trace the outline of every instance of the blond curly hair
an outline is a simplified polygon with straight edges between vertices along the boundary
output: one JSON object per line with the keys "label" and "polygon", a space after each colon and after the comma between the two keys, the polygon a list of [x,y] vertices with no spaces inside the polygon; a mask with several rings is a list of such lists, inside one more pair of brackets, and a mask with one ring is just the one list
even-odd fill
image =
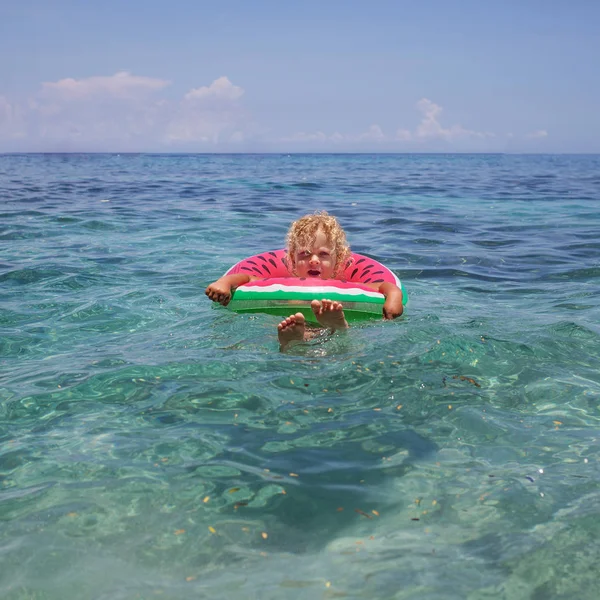
{"label": "blond curly hair", "polygon": [[295,257],[296,253],[311,246],[319,230],[323,231],[336,253],[336,260],[333,272],[337,275],[344,269],[347,260],[351,254],[350,248],[347,242],[345,232],[335,217],[330,215],[325,210],[312,214],[306,215],[292,223],[289,229],[286,240],[288,261],[291,271],[295,273]]}

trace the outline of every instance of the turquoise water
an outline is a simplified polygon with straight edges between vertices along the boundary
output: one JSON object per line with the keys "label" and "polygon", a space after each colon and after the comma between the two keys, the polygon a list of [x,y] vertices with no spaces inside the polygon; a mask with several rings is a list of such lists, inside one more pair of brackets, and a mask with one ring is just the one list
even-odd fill
{"label": "turquoise water", "polygon": [[[248,598],[597,599],[600,570],[600,156],[407,155],[0,155],[0,597],[10,599]],[[392,323],[374,322],[279,354],[274,316],[236,314],[208,302],[203,293],[205,286],[244,256],[281,246],[290,221],[314,209],[327,209],[342,221],[354,251],[368,254],[394,269],[411,295],[404,317]]]}

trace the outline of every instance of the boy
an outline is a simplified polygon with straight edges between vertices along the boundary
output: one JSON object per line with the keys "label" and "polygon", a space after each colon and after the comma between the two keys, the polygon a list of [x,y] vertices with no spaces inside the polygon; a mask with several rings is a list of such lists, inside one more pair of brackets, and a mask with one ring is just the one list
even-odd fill
{"label": "boy", "polygon": [[[345,264],[351,253],[343,230],[336,219],[324,212],[304,216],[291,224],[287,237],[287,259],[291,276],[307,278],[336,279],[343,272]],[[311,308],[320,325],[333,331],[349,328],[341,303],[325,299],[312,301]],[[233,289],[256,278],[244,272],[224,276],[208,286],[205,293],[212,300],[226,306],[231,299]],[[308,331],[304,316],[297,312],[278,323],[278,335],[281,351],[291,342],[307,340],[314,336]],[[386,297],[383,309],[384,319],[392,319],[401,315],[403,311],[402,291],[393,283],[384,282],[379,284],[366,284]]]}

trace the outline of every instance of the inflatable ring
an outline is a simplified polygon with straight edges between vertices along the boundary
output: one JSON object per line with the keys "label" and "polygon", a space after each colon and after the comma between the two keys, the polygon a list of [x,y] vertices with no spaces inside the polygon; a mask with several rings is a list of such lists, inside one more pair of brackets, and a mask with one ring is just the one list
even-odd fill
{"label": "inflatable ring", "polygon": [[400,281],[392,271],[380,263],[366,256],[352,253],[339,279],[300,278],[293,277],[288,267],[285,250],[276,250],[263,253],[246,258],[229,269],[226,274],[246,273],[260,278],[239,286],[234,292],[228,308],[239,313],[248,313],[261,312],[286,317],[296,312],[301,312],[309,322],[317,323],[309,304],[313,300],[329,299],[342,302],[346,319],[351,322],[372,319],[381,319],[385,297],[365,284],[389,282],[398,286],[403,291],[403,305],[407,302],[407,295]]}

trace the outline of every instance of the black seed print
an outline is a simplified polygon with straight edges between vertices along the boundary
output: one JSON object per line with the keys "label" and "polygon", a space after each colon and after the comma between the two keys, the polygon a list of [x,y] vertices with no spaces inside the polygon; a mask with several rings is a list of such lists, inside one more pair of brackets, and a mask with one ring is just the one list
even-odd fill
{"label": "black seed print", "polygon": [[359,269],[355,268],[352,273],[350,278],[353,279],[356,274],[358,270]]}

